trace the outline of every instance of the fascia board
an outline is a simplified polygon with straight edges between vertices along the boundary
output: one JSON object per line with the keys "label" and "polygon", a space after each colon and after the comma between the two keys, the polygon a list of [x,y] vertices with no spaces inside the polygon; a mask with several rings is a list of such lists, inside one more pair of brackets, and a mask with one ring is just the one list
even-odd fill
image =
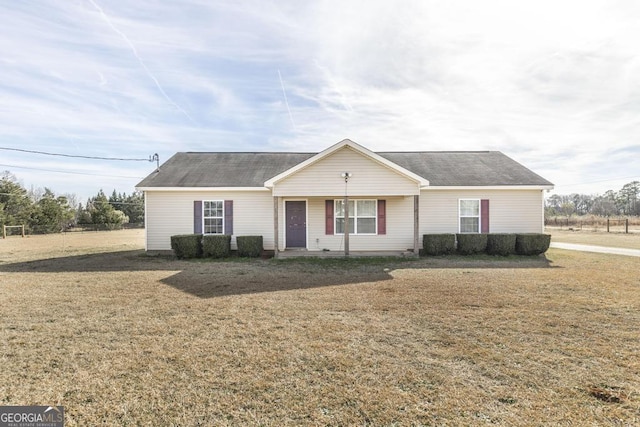
{"label": "fascia board", "polygon": [[495,186],[425,186],[421,187],[421,190],[426,191],[459,190],[550,190],[554,189],[554,186],[544,185],[499,185]]}
{"label": "fascia board", "polygon": [[264,187],[136,187],[137,190],[144,191],[154,191],[177,192],[181,191],[184,192],[207,191],[225,191],[230,192],[234,191],[238,192],[255,191],[272,191],[268,188]]}

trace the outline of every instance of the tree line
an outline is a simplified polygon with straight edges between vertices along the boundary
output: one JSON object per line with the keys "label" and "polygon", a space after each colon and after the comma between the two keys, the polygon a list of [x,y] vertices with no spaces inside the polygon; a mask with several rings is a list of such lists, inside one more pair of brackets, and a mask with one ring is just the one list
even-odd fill
{"label": "tree line", "polygon": [[571,195],[553,195],[547,198],[545,202],[545,217],[580,215],[615,216],[636,216],[640,215],[640,181],[634,181],[624,185],[618,192],[610,190],[601,195],[569,194]]}
{"label": "tree line", "polygon": [[0,226],[24,225],[29,233],[53,233],[79,226],[84,227],[113,229],[118,228],[127,223],[144,224],[144,198],[142,193],[136,191],[129,195],[125,193],[118,193],[114,190],[110,197],[106,196],[102,189],[94,196],[89,198],[84,205],[79,203],[75,194],[56,195],[50,188],[28,190],[21,185],[13,174],[5,170],[0,176]]}

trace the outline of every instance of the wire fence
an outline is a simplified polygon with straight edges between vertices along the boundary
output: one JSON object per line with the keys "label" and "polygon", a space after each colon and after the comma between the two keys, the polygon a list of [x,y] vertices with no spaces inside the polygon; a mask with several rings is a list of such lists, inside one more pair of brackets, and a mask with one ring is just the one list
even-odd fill
{"label": "wire fence", "polygon": [[72,227],[70,227],[64,230],[66,232],[79,232],[102,231],[122,230],[131,229],[140,229],[144,228],[144,223],[126,223],[117,225],[113,224],[93,224],[89,223],[87,224],[78,224]]}
{"label": "wire fence", "polygon": [[144,223],[105,224],[83,223],[81,224],[76,224],[58,229],[52,229],[52,227],[46,227],[23,225],[3,227],[3,238],[18,236],[39,235],[61,233],[85,233],[103,231],[111,231],[133,229],[144,229]]}
{"label": "wire fence", "polygon": [[621,218],[612,218],[592,216],[580,217],[551,217],[545,218],[545,227],[554,228],[562,230],[575,230],[599,232],[618,233],[640,233],[640,217],[636,216]]}

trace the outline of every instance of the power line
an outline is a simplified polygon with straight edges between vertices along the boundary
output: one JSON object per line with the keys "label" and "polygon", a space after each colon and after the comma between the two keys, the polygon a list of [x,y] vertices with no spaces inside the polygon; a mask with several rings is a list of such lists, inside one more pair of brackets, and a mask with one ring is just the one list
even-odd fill
{"label": "power line", "polygon": [[[116,205],[142,205],[145,203],[141,202],[127,202],[111,201],[107,200],[106,202],[109,204]],[[31,198],[31,195],[27,193],[28,194],[8,193],[0,193],[0,196],[19,196],[27,198]]]}
{"label": "power line", "polygon": [[629,179],[637,179],[640,177],[637,175],[635,176],[621,177],[599,180],[595,181],[591,181],[579,183],[563,184],[555,184],[555,187],[571,187],[587,185],[588,184],[601,183],[613,181],[617,181]]}
{"label": "power line", "polygon": [[0,150],[14,151],[28,153],[44,155],[63,157],[74,158],[79,158],[97,160],[120,161],[148,161],[150,162],[156,160],[152,155],[148,158],[118,158],[108,157],[90,156],[74,155],[58,153],[54,153],[39,151],[20,149],[16,148],[4,147],[0,147]]}
{"label": "power line", "polygon": [[15,168],[32,170],[50,172],[57,173],[72,174],[79,175],[96,176],[114,178],[123,178],[142,179],[142,177],[134,176],[127,176],[111,175],[97,174],[77,172],[56,170],[37,168],[28,167],[4,164],[0,164],[1,167]]}

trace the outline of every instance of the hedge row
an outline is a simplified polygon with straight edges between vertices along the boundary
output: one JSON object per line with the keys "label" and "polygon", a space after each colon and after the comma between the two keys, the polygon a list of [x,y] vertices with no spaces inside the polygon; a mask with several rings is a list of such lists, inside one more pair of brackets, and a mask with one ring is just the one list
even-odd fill
{"label": "hedge row", "polygon": [[238,250],[238,256],[243,257],[260,257],[263,250],[263,236],[237,236],[236,239]]}
{"label": "hedge row", "polygon": [[547,234],[535,233],[501,233],[479,234],[452,234],[423,234],[423,254],[428,255],[446,255],[456,252],[462,255],[470,255],[483,253],[506,256],[514,254],[531,256],[542,254],[548,250],[551,236]]}
{"label": "hedge row", "polygon": [[203,255],[204,257],[221,258],[229,257],[231,253],[230,245],[231,239],[231,235],[206,235],[202,237]]}
{"label": "hedge row", "polygon": [[198,258],[202,256],[202,236],[198,234],[188,234],[186,235],[177,235],[171,236],[171,247],[177,258],[181,259],[194,258]]}
{"label": "hedge row", "polygon": [[[185,235],[177,235],[171,236],[171,247],[176,257],[180,259],[199,258],[203,257],[220,258],[225,258],[231,255],[230,243],[231,239],[231,235],[213,235],[187,234]],[[237,254],[241,257],[258,257],[262,254],[263,248],[263,240],[262,236],[237,236],[236,238],[238,249]]]}

